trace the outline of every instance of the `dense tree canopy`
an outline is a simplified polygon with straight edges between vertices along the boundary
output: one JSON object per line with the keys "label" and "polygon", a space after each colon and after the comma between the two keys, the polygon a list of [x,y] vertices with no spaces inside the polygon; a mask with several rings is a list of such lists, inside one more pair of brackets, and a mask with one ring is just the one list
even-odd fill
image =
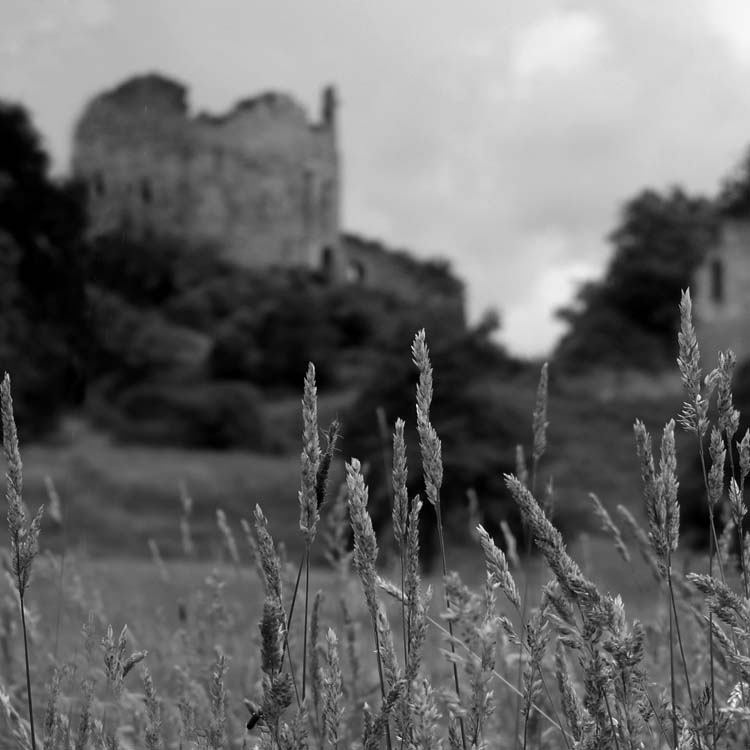
{"label": "dense tree canopy", "polygon": [[715,230],[715,213],[712,203],[704,198],[690,196],[677,187],[664,194],[651,190],[645,190],[626,203],[621,213],[619,226],[608,236],[615,252],[603,279],[583,284],[573,305],[557,313],[571,326],[556,351],[558,361],[568,369],[579,370],[598,365],[611,366],[627,365],[654,370],[673,361],[678,327],[677,308],[681,290],[690,286],[693,275],[713,237]]}
{"label": "dense tree canopy", "polygon": [[50,177],[48,157],[26,111],[18,105],[0,102],[0,370],[11,373],[18,420],[27,433],[42,430],[53,424],[60,409],[81,396],[84,378],[85,306],[83,287],[83,250],[84,210],[80,192],[74,185],[59,183]]}

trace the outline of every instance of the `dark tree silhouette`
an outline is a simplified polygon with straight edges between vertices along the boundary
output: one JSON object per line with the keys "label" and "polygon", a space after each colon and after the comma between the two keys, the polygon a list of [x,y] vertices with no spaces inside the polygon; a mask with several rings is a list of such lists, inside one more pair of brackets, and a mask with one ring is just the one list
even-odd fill
{"label": "dark tree silhouette", "polygon": [[723,216],[734,218],[750,218],[750,148],[748,148],[743,157],[733,170],[723,181],[719,194],[717,202],[719,210]]}
{"label": "dark tree silhouette", "polygon": [[714,235],[716,223],[714,207],[707,199],[690,196],[677,187],[665,194],[650,190],[643,191],[624,205],[618,227],[608,237],[615,251],[603,279],[583,284],[572,306],[560,310],[558,314],[571,327],[558,346],[555,357],[567,369],[579,370],[598,365],[639,367],[645,369],[657,369],[673,363],[679,325],[678,310],[680,291],[690,285],[693,275]]}
{"label": "dark tree silhouette", "polygon": [[84,259],[83,235],[85,220],[81,190],[73,184],[57,182],[49,176],[49,159],[25,109],[15,104],[0,102],[0,370],[11,373],[18,422],[28,435],[52,427],[62,408],[82,397],[84,380],[85,300],[83,275]]}

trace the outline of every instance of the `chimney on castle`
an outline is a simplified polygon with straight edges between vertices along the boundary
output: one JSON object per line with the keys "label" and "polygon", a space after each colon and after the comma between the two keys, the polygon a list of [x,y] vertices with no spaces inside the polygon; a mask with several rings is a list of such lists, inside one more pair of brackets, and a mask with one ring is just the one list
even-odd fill
{"label": "chimney on castle", "polygon": [[336,126],[336,113],[338,101],[336,91],[334,85],[328,85],[323,89],[321,103],[321,119],[323,124],[329,129],[335,132]]}

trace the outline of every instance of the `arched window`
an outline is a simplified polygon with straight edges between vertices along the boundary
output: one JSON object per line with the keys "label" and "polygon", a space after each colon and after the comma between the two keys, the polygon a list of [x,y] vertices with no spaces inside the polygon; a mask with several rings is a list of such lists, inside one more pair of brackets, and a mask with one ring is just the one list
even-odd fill
{"label": "arched window", "polygon": [[721,259],[713,259],[710,264],[710,286],[711,300],[716,304],[722,304],[725,300],[725,288],[724,267]]}

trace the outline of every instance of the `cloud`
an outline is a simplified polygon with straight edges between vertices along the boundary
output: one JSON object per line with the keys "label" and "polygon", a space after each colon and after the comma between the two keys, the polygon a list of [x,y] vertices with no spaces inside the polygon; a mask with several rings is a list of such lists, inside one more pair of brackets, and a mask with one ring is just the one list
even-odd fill
{"label": "cloud", "polygon": [[750,5],[744,0],[704,0],[704,12],[707,20],[716,33],[721,36],[737,59],[742,65],[750,65]]}
{"label": "cloud", "polygon": [[600,273],[600,269],[591,264],[580,262],[559,261],[553,265],[542,265],[526,286],[524,299],[510,307],[502,317],[502,328],[500,338],[511,351],[518,355],[532,357],[550,352],[565,328],[564,324],[555,317],[556,311],[568,304],[583,281],[594,278]]}
{"label": "cloud", "polygon": [[579,9],[552,12],[516,34],[511,61],[512,76],[519,81],[542,76],[570,75],[590,66],[600,60],[607,48],[606,32],[600,19]]}
{"label": "cloud", "polygon": [[315,111],[321,86],[332,80],[341,94],[341,147],[345,184],[344,217],[347,228],[429,255],[446,255],[466,281],[472,317],[491,306],[502,310],[507,338],[528,352],[529,342],[546,346],[557,331],[549,313],[571,289],[569,279],[603,269],[611,252],[606,239],[624,202],[648,185],[660,189],[676,182],[691,190],[710,194],[750,141],[750,100],[745,96],[750,22],[745,0],[707,0],[687,5],[680,0],[633,4],[632,0],[477,0],[469,5],[442,0],[383,0],[379,4],[285,0],[193,0],[128,0],[65,0],[49,3],[8,0],[13,11],[0,21],[0,43],[17,50],[0,68],[0,91],[28,101],[63,165],[68,152],[68,131],[86,98],[131,74],[156,68],[189,84],[194,107],[224,110],[236,99],[269,88],[289,91]]}

